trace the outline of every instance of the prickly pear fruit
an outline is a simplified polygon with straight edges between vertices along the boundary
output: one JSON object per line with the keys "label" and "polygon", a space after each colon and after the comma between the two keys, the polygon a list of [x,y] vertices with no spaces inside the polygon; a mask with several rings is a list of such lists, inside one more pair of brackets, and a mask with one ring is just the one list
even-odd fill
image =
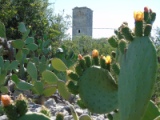
{"label": "prickly pear fruit", "polygon": [[111,54],[114,59],[116,56],[116,52],[114,51],[113,50]]}
{"label": "prickly pear fruit", "polygon": [[113,36],[109,38],[108,41],[111,46],[115,48],[119,47],[118,46],[118,42],[116,37],[114,36]]}
{"label": "prickly pear fruit", "polygon": [[1,95],[0,98],[1,96],[2,106],[3,104],[3,109],[9,120],[17,120],[18,116],[16,109],[16,108],[13,104],[12,106],[12,101],[9,95]]}
{"label": "prickly pear fruit", "polygon": [[106,67],[106,63],[105,56],[101,56],[100,59],[100,66],[105,69]]}
{"label": "prickly pear fruit", "polygon": [[84,58],[86,62],[86,66],[89,67],[92,65],[91,58],[89,55],[85,56]]}
{"label": "prickly pear fruit", "polygon": [[17,112],[19,115],[20,116],[21,116],[25,115],[28,110],[27,101],[25,97],[21,94],[20,94],[17,99],[16,101],[16,105],[15,103]]}
{"label": "prickly pear fruit", "polygon": [[11,104],[7,106],[3,106],[5,107],[3,108],[6,115],[7,115],[8,119],[9,120],[17,120],[18,119],[18,115],[16,109],[17,108],[13,105]]}
{"label": "prickly pear fruit", "polygon": [[86,68],[86,64],[84,59],[81,54],[78,55],[79,63],[82,69],[85,69]]}
{"label": "prickly pear fruit", "polygon": [[152,26],[149,24],[147,24],[144,29],[144,36],[149,36],[151,32]]}
{"label": "prickly pear fruit", "polygon": [[70,70],[67,70],[67,74],[71,80],[73,80],[78,81],[79,78],[77,74]]}
{"label": "prickly pear fruit", "polygon": [[128,26],[126,26],[122,28],[122,33],[124,36],[126,40],[131,41],[133,40],[133,37],[131,31]]}
{"label": "prickly pear fruit", "polygon": [[64,114],[60,112],[56,114],[56,120],[64,120]]}
{"label": "prickly pear fruit", "polygon": [[95,48],[92,52],[93,64],[95,65],[99,65],[99,56],[98,58],[99,54],[99,53]]}
{"label": "prickly pear fruit", "polygon": [[51,113],[49,109],[42,105],[42,106],[39,112],[49,117],[51,117]]}
{"label": "prickly pear fruit", "polygon": [[115,75],[119,75],[120,71],[120,67],[118,63],[114,63],[113,65],[112,63],[112,67],[113,71],[117,74]]}
{"label": "prickly pear fruit", "polygon": [[75,84],[73,81],[67,81],[66,87],[67,85],[69,92],[71,92],[73,94],[78,94],[79,93],[78,90],[78,86],[76,85]]}
{"label": "prickly pear fruit", "polygon": [[143,12],[139,11],[138,12],[134,12],[135,26],[135,35],[141,37],[143,34],[143,22],[144,16]]}
{"label": "prickly pear fruit", "polygon": [[75,69],[75,71],[80,77],[83,73],[83,69],[82,69],[80,64],[78,64],[80,63],[76,64]]}
{"label": "prickly pear fruit", "polygon": [[127,42],[126,44],[126,41],[123,39],[121,39],[119,43],[119,48],[122,54],[123,53],[124,54]]}
{"label": "prickly pear fruit", "polygon": [[155,21],[156,17],[156,13],[154,12],[152,12],[151,15],[151,22],[153,23]]}

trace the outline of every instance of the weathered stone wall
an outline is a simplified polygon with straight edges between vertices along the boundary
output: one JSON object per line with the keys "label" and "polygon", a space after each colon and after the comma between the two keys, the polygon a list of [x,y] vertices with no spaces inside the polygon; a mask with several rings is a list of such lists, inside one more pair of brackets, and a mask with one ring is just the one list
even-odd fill
{"label": "weathered stone wall", "polygon": [[85,35],[93,37],[92,36],[92,26],[93,12],[92,10],[86,7],[75,7],[74,9],[73,7],[72,16],[72,38],[77,37],[75,36]]}

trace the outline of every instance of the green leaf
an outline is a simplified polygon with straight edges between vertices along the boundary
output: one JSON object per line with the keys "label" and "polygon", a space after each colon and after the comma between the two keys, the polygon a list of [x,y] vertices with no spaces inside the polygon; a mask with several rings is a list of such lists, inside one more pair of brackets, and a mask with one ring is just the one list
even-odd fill
{"label": "green leaf", "polygon": [[22,49],[23,48],[25,44],[24,41],[20,40],[13,40],[11,44],[14,48],[18,49]]}
{"label": "green leaf", "polygon": [[41,63],[39,63],[38,69],[40,73],[44,72],[46,70],[47,66],[47,64]]}
{"label": "green leaf", "polygon": [[45,56],[43,55],[40,60],[40,62],[45,63],[47,62],[45,61],[47,61]]}
{"label": "green leaf", "polygon": [[56,91],[57,90],[56,87],[48,87],[50,88],[46,88],[43,92],[43,95],[47,97],[48,97],[54,94]]}
{"label": "green leaf", "polygon": [[57,70],[60,71],[66,71],[68,69],[66,65],[65,65],[61,59],[57,58],[53,58],[51,62],[53,67]]}
{"label": "green leaf", "polygon": [[27,71],[29,75],[30,75],[33,80],[37,80],[37,69],[34,63],[30,62],[29,62],[27,66]]}
{"label": "green leaf", "polygon": [[32,37],[28,37],[25,42],[27,44],[35,43],[34,42],[34,38]]}
{"label": "green leaf", "polygon": [[8,87],[4,86],[2,86],[1,85],[0,90],[3,94],[7,94],[8,92]]}
{"label": "green leaf", "polygon": [[67,88],[64,81],[60,80],[58,82],[58,90],[60,94],[65,100],[69,100],[71,96],[71,93],[67,91],[69,90]]}
{"label": "green leaf", "polygon": [[19,64],[17,60],[13,60],[15,61],[12,61],[8,68],[8,70],[16,69],[18,67],[18,63]]}
{"label": "green leaf", "polygon": [[27,31],[22,34],[22,40],[25,40],[28,36],[30,32],[30,30],[28,28]]}
{"label": "green leaf", "polygon": [[25,46],[32,51],[35,51],[38,47],[38,45],[34,43],[32,43]]}
{"label": "green leaf", "polygon": [[51,40],[47,40],[43,43],[43,47],[47,47],[49,44],[50,46]]}
{"label": "green leaf", "polygon": [[18,118],[17,120],[52,120],[50,118],[45,115],[41,113],[27,112],[26,114]]}
{"label": "green leaf", "polygon": [[34,63],[37,64],[39,64],[39,58],[37,57],[33,57],[35,58],[32,58]]}
{"label": "green leaf", "polygon": [[21,90],[28,90],[32,89],[33,85],[29,83],[22,81],[21,81],[17,84],[17,88]]}
{"label": "green leaf", "polygon": [[42,78],[48,83],[53,84],[57,84],[58,78],[54,73],[48,70],[44,71],[42,74]]}
{"label": "green leaf", "polygon": [[39,81],[36,81],[34,84],[34,88],[37,94],[38,93],[40,96],[43,92],[44,88],[43,87],[43,83]]}
{"label": "green leaf", "polygon": [[158,115],[159,117],[160,113],[158,109],[157,105],[155,105],[153,101],[150,100],[149,104],[146,110],[142,120],[154,120]]}
{"label": "green leaf", "polygon": [[23,47],[22,52],[27,55],[28,53],[29,55],[29,49],[28,48],[24,48]]}
{"label": "green leaf", "polygon": [[0,68],[3,68],[4,64],[4,61],[2,56],[0,56]]}
{"label": "green leaf", "polygon": [[17,75],[15,74],[13,74],[12,77],[11,76],[13,83],[14,81],[16,85],[17,83],[17,86],[20,81]]}
{"label": "green leaf", "polygon": [[0,85],[3,85],[5,82],[5,76],[7,75],[1,74],[0,77]]}
{"label": "green leaf", "polygon": [[17,54],[16,55],[16,61],[17,59],[20,63],[23,57],[23,53],[22,50],[18,50]]}
{"label": "green leaf", "polygon": [[20,22],[18,26],[18,30],[22,33],[28,32],[27,31],[27,30],[24,23],[22,22]]}
{"label": "green leaf", "polygon": [[1,21],[0,24],[0,37],[5,38],[6,38],[6,30],[4,25]]}
{"label": "green leaf", "polygon": [[7,70],[8,70],[10,64],[9,60],[6,60],[4,63],[4,69]]}

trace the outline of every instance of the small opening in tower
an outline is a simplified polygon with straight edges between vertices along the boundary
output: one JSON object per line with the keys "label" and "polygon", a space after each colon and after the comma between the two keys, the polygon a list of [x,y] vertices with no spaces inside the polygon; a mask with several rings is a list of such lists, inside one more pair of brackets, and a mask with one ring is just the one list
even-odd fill
{"label": "small opening in tower", "polygon": [[78,30],[78,33],[80,33],[80,30]]}

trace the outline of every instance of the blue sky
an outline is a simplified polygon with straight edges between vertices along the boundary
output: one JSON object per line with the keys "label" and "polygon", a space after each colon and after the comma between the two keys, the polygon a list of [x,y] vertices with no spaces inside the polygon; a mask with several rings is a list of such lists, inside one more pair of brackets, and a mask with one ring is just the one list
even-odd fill
{"label": "blue sky", "polygon": [[[146,5],[147,6],[153,10],[151,11],[155,11],[157,15],[156,18],[156,20],[153,25],[153,28],[160,27],[160,1],[158,0],[49,0],[50,3],[56,3],[52,5],[55,13],[60,13],[64,10],[66,15],[67,14],[72,15],[72,9],[75,7],[87,7],[93,10],[93,28],[118,28],[124,20],[125,21],[129,23],[130,28],[134,28],[134,24],[133,13],[135,11],[143,11],[143,9]],[[93,38],[109,37],[110,36],[114,34],[113,31],[114,30],[102,29],[93,29]],[[71,28],[67,31],[71,34],[72,34],[72,30]]]}

